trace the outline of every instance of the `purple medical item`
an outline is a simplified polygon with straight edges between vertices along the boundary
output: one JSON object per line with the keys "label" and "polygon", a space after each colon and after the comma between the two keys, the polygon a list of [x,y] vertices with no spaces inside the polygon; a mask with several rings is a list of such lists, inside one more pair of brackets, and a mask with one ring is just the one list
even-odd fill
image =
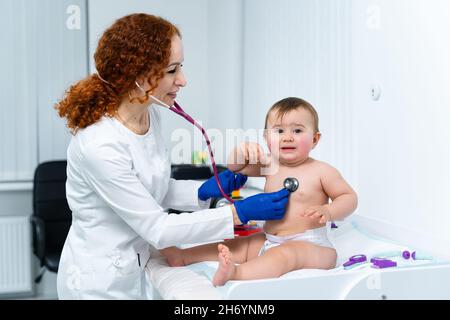
{"label": "purple medical item", "polygon": [[403,250],[402,257],[407,260],[411,257],[411,254],[408,250],[405,250],[404,252]]}
{"label": "purple medical item", "polygon": [[395,267],[397,266],[397,263],[394,261],[388,259],[375,257],[370,260],[371,264],[372,262],[372,267],[375,268],[382,269],[386,268]]}
{"label": "purple medical item", "polygon": [[343,264],[344,268],[347,268],[356,264],[362,263],[367,261],[367,257],[365,255],[361,254],[357,255],[355,255],[350,257],[348,261],[347,261]]}

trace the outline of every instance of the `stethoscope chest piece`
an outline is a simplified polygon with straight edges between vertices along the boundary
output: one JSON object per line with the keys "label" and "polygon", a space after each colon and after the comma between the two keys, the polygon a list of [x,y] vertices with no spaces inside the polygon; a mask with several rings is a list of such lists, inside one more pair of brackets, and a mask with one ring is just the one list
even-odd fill
{"label": "stethoscope chest piece", "polygon": [[286,188],[290,193],[294,192],[298,189],[299,185],[299,181],[295,178],[291,177],[289,177],[285,179],[283,183],[285,189]]}

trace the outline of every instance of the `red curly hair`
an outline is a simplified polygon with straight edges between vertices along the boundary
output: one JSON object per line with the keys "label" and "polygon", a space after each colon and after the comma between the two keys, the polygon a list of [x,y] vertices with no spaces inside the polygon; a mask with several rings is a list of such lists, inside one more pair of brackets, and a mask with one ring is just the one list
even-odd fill
{"label": "red curly hair", "polygon": [[85,128],[96,122],[103,116],[113,117],[120,104],[130,91],[136,87],[135,82],[137,78],[146,77],[150,86],[144,99],[138,99],[142,104],[149,99],[149,93],[158,86],[159,81],[164,75],[164,70],[169,63],[171,48],[171,43],[174,36],[181,36],[180,32],[176,26],[160,17],[147,14],[141,13],[126,16],[119,19],[110,27],[106,30],[100,39],[94,57],[98,74],[93,74],[71,86],[66,92],[62,100],[54,106],[60,117],[67,118],[67,125],[74,135],[80,129]]}

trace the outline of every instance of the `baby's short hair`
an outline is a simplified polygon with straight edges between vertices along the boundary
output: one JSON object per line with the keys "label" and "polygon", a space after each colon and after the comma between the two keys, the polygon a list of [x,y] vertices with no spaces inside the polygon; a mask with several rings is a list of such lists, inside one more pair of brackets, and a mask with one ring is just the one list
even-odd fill
{"label": "baby's short hair", "polygon": [[265,123],[265,129],[267,129],[267,124],[269,116],[272,111],[277,112],[279,117],[282,118],[286,114],[291,111],[299,109],[303,109],[309,112],[313,116],[315,132],[319,132],[319,119],[318,114],[314,107],[307,101],[300,98],[294,97],[289,97],[281,100],[275,103],[269,110],[266,116]]}

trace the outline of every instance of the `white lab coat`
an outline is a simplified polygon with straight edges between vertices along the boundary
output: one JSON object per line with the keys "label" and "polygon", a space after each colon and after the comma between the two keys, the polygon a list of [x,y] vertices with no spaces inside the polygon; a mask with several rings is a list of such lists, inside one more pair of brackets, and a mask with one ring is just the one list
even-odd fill
{"label": "white lab coat", "polygon": [[[177,181],[170,178],[170,163],[164,146],[160,128],[160,116],[156,106],[150,106],[151,127],[146,135],[136,135],[114,118],[104,117],[97,123],[77,132],[72,138],[67,154],[68,161],[66,191],[68,203],[72,211],[72,224],[62,252],[57,279],[58,298],[63,299],[147,299],[150,284],[145,277],[144,267],[149,258],[150,246],[157,249],[180,244],[208,242],[233,237],[233,216],[230,208],[206,209],[210,203],[198,201],[197,192],[200,182],[196,181]],[[199,210],[194,213],[169,214],[163,211],[168,208],[190,211]]]}

